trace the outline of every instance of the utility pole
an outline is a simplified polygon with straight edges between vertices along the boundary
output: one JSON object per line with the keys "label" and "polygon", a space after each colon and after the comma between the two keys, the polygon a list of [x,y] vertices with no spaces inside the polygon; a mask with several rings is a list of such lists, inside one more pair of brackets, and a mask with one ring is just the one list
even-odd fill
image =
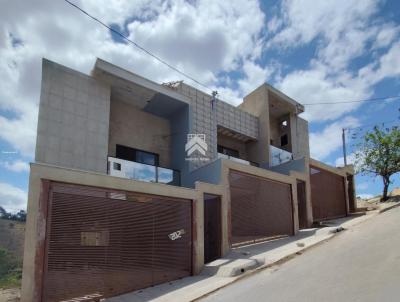
{"label": "utility pole", "polygon": [[342,138],[343,150],[344,166],[348,165],[347,164],[346,149],[345,131],[347,129],[343,128],[342,129]]}

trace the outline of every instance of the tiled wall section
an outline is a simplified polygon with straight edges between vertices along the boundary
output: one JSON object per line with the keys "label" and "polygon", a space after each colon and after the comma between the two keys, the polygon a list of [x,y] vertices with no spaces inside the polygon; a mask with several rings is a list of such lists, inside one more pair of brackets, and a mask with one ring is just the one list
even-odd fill
{"label": "tiled wall section", "polygon": [[219,125],[236,132],[256,139],[258,138],[258,118],[248,113],[243,111],[236,107],[224,102],[217,102],[217,121],[218,125]]}
{"label": "tiled wall section", "polygon": [[[211,96],[204,93],[194,88],[182,83],[176,88],[178,92],[189,98],[191,102],[190,107],[191,116],[190,123],[190,133],[198,133],[206,135],[206,141],[208,145],[208,150],[206,155],[212,160],[217,158],[217,125],[220,125],[224,127],[253,138],[258,138],[258,118],[222,101],[218,101],[212,108]],[[190,163],[190,170],[196,169],[209,162],[202,162],[196,161]]]}
{"label": "tiled wall section", "polygon": [[67,167],[106,173],[107,165],[110,101],[110,89],[104,86],[90,77],[49,61],[43,60],[42,85],[39,115],[37,142],[35,161]]}
{"label": "tiled wall section", "polygon": [[[217,143],[216,120],[216,110],[212,110],[211,99],[212,97],[196,89],[184,84],[182,84],[177,87],[177,91],[190,99],[190,106],[189,133],[200,134],[205,134],[208,149],[205,156],[212,160],[217,157]],[[209,162],[194,161],[189,163],[189,170],[194,170]]]}

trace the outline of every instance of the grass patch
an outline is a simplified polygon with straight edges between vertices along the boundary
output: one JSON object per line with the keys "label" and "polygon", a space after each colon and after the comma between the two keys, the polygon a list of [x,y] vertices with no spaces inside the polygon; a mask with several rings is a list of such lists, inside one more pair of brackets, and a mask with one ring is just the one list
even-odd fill
{"label": "grass patch", "polygon": [[20,287],[21,283],[22,275],[22,262],[14,255],[4,248],[0,248],[0,288],[9,288]]}

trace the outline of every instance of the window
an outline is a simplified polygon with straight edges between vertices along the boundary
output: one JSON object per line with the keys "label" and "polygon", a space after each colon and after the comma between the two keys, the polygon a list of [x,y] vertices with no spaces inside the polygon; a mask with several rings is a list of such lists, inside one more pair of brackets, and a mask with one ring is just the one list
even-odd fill
{"label": "window", "polygon": [[221,153],[230,156],[234,157],[239,158],[239,152],[236,150],[219,145],[218,144],[217,149],[218,153]]}
{"label": "window", "polygon": [[281,138],[281,146],[286,146],[288,143],[288,135],[286,134],[284,135],[282,135]]}
{"label": "window", "polygon": [[113,169],[119,171],[121,171],[121,164],[119,163],[113,162]]}
{"label": "window", "polygon": [[116,157],[122,159],[130,161],[132,161],[149,165],[158,166],[159,164],[159,155],[155,153],[145,151],[120,145],[116,145]]}
{"label": "window", "polygon": [[158,164],[158,155],[155,155],[155,154],[143,151],[136,150],[136,162],[142,163],[150,165],[154,165],[154,166]]}

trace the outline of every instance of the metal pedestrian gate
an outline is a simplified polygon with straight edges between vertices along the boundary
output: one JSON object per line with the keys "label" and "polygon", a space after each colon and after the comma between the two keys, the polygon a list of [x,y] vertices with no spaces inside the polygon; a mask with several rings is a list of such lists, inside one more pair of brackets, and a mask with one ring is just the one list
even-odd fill
{"label": "metal pedestrian gate", "polygon": [[311,194],[313,217],[314,221],[320,221],[335,218],[347,216],[346,205],[345,179],[344,177],[322,169],[310,165],[310,174]]}
{"label": "metal pedestrian gate", "polygon": [[76,185],[52,183],[49,194],[48,214],[44,268],[44,278],[42,294],[43,301],[98,301],[102,298],[113,296],[191,275],[192,269],[192,200],[179,199]]}
{"label": "metal pedestrian gate", "polygon": [[232,245],[236,246],[249,243],[266,240],[278,236],[294,234],[293,221],[293,209],[292,204],[291,185],[234,171],[231,171],[229,175],[231,203],[231,223]]}

